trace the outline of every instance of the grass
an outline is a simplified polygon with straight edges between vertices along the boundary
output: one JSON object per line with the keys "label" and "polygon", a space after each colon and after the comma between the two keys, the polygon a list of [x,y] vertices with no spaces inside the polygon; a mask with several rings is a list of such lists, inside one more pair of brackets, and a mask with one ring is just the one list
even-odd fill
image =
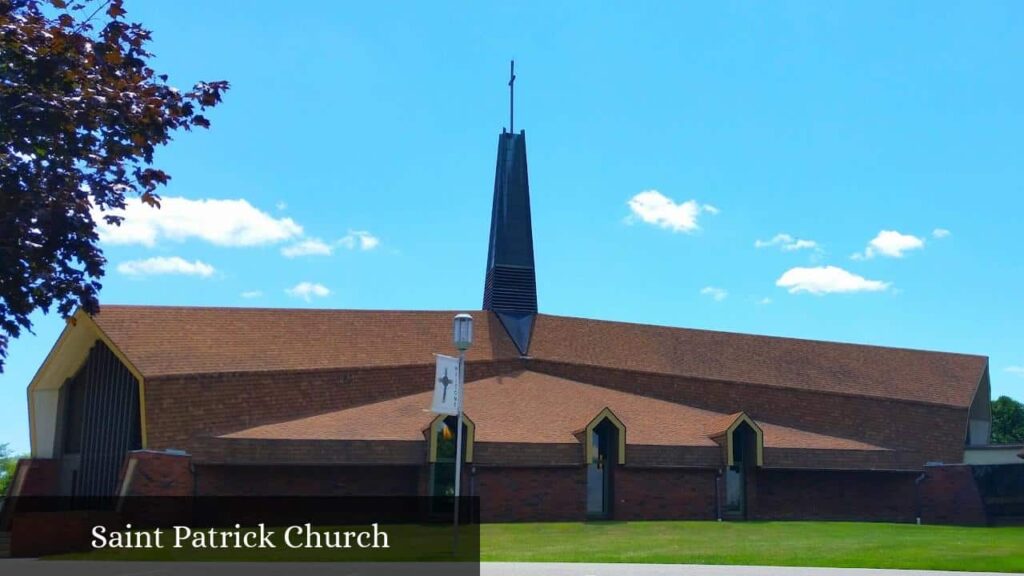
{"label": "grass", "polygon": [[[481,527],[481,559],[487,561],[554,562],[614,562],[810,566],[1024,572],[1024,527],[998,527],[988,528],[872,523],[811,522],[621,522],[486,524]],[[162,550],[104,550],[55,558],[100,560],[279,561],[427,560],[400,553],[396,555],[362,554],[354,550],[259,551],[166,549]],[[412,547],[421,549],[447,549],[451,528],[415,529],[404,534],[395,526],[394,540],[429,540],[432,544]]]}
{"label": "grass", "polygon": [[1024,572],[1024,527],[997,527],[989,528],[872,523],[810,522],[604,522],[594,523],[493,524],[481,526],[482,560],[487,561],[676,563],[883,568],[1015,572]]}

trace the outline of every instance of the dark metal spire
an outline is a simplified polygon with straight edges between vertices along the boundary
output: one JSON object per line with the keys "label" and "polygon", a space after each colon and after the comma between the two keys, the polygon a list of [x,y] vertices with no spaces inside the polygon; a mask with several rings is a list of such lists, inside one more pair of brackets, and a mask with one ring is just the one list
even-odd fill
{"label": "dark metal spire", "polygon": [[[536,277],[535,273],[525,131],[516,134],[511,131],[514,114],[513,101],[510,100],[510,130],[499,135],[490,236],[484,291],[483,308],[495,312],[522,355],[526,355],[537,309]],[[510,70],[510,98],[514,95],[514,60]]]}

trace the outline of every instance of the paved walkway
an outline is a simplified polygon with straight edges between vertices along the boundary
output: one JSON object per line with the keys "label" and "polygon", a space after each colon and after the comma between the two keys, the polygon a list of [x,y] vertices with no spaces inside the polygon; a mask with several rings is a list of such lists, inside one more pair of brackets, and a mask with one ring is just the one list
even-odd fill
{"label": "paved walkway", "polygon": [[[308,576],[334,575],[341,576],[471,576],[475,571],[442,563],[409,565],[380,563],[370,564],[348,563],[238,563],[54,561],[23,559],[1,559],[0,575],[23,576]],[[480,576],[984,576],[1006,576],[994,573],[857,569],[646,564],[522,563],[483,563]]]}

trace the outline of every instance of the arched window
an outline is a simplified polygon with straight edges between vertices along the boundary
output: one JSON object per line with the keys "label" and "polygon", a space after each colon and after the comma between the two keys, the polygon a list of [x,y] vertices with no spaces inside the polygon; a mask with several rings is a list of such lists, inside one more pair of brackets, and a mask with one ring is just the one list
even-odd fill
{"label": "arched window", "polygon": [[[428,440],[428,459],[430,463],[429,495],[433,496],[450,497],[454,495],[454,486],[456,451],[456,436],[457,416],[440,415],[431,422],[426,432]],[[464,413],[463,418],[463,443],[462,458],[463,462],[473,462],[473,447],[475,432],[475,424]]]}

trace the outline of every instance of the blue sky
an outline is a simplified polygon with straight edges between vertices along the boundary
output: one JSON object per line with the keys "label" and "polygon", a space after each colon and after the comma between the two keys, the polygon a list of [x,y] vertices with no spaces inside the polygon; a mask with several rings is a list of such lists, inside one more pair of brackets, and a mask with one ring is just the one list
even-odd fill
{"label": "blue sky", "polygon": [[[132,2],[126,8],[155,32],[156,67],[182,88],[197,80],[228,79],[233,87],[212,117],[213,130],[180,135],[156,160],[173,175],[161,214],[142,214],[134,227],[104,236],[109,263],[101,300],[108,303],[408,309],[474,309],[480,306],[497,135],[507,123],[507,60],[517,58],[516,127],[527,130],[540,306],[546,313],[990,355],[994,393],[1024,397],[1024,260],[1019,251],[1024,190],[1024,5],[1018,2],[938,3],[643,3],[639,6],[538,2],[449,4],[306,2],[285,8],[278,2]],[[36,332],[11,343],[7,372],[0,376],[0,441],[28,449],[25,387],[64,325],[59,317],[36,315]]]}

